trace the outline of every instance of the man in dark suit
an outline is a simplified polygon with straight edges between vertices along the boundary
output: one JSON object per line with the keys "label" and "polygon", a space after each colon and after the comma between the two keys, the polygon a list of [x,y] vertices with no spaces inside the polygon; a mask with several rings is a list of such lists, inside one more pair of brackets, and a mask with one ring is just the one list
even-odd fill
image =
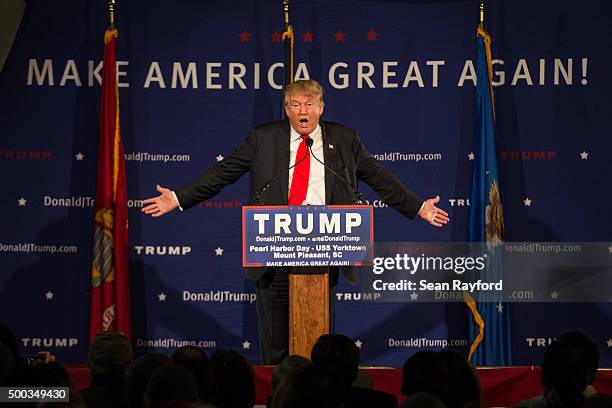
{"label": "man in dark suit", "polygon": [[[311,159],[307,139],[312,139],[311,153],[341,176],[353,186],[357,186],[357,180],[363,180],[378,193],[386,203],[411,219],[418,215],[434,226],[441,227],[448,222],[448,213],[436,207],[440,197],[423,201],[376,161],[364,147],[355,131],[339,124],[320,120],[324,107],[322,87],[314,80],[301,80],[288,85],[285,92],[285,110],[288,120],[268,123],[257,126],[234,152],[207,170],[192,182],[173,191],[157,185],[159,196],[144,200],[145,207],[141,211],[154,217],[161,216],[177,208],[186,209],[214,196],[249,171],[251,176],[250,191],[253,198],[267,182],[274,181],[261,195],[260,202],[270,205],[316,205],[351,204],[355,197],[354,190],[315,159]],[[258,268],[246,270],[247,278],[257,280],[257,305],[260,339],[264,364],[279,363],[288,352],[287,307],[287,272],[282,268]],[[330,272],[330,287],[336,286],[338,272],[332,268]],[[355,283],[357,279],[355,272],[349,269],[344,273],[350,282]],[[274,179],[292,165],[298,164],[288,172]]]}

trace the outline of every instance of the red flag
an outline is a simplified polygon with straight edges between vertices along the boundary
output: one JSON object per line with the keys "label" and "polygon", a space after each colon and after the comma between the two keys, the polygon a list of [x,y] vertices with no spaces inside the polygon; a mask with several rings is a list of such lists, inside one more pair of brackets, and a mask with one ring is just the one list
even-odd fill
{"label": "red flag", "polygon": [[131,316],[129,291],[127,198],[124,155],[119,122],[119,100],[116,79],[116,59],[115,46],[118,30],[106,30],[104,38],[105,45],[102,83],[96,200],[94,242],[92,268],[90,322],[90,339],[103,330],[111,330],[121,332],[131,338]]}

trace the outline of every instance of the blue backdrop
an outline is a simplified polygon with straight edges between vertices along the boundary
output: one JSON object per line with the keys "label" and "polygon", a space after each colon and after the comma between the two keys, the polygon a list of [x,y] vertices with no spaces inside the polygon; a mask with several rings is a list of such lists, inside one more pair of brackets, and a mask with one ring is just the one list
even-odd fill
{"label": "blue backdrop", "polygon": [[[155,184],[176,188],[233,150],[254,124],[280,118],[283,51],[278,37],[283,28],[280,1],[195,1],[169,2],[136,0],[119,2],[117,16],[121,121],[126,158],[130,215],[130,265],[135,344],[139,353],[151,350],[170,352],[182,341],[192,341],[209,351],[217,347],[240,349],[253,363],[259,361],[253,283],[244,279],[240,266],[240,205],[248,203],[247,176],[202,206],[157,219],[140,216],[141,199],[155,195]],[[106,14],[104,1],[67,0],[61,3],[31,0],[0,79],[0,171],[3,189],[0,206],[4,221],[0,233],[0,318],[18,333],[24,353],[48,348],[69,364],[86,361],[89,305],[88,298],[92,245],[101,65]],[[291,18],[296,30],[297,78],[316,78],[326,89],[324,118],[356,128],[371,153],[421,197],[442,196],[441,206],[450,212],[451,223],[440,231],[420,221],[410,221],[385,206],[367,186],[360,187],[375,208],[376,241],[462,241],[466,240],[474,127],[475,43],[478,7],[477,1],[293,1]],[[487,27],[492,39],[500,181],[508,241],[609,241],[612,224],[610,177],[612,144],[608,128],[612,107],[610,72],[612,37],[609,1],[597,0],[584,7],[572,1],[493,1],[487,8]],[[336,330],[349,335],[362,345],[362,363],[398,365],[421,348],[439,348],[447,339],[455,350],[466,351],[468,311],[464,304],[373,303],[360,300],[360,289],[340,283],[336,305]],[[590,335],[602,350],[602,366],[612,366],[611,303],[570,303],[511,304],[514,364],[539,363],[545,343],[570,328]]]}

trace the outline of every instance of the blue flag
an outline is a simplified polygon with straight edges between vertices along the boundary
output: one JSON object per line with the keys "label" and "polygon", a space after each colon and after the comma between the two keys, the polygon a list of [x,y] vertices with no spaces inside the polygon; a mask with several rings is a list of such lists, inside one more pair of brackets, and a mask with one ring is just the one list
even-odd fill
{"label": "blue flag", "polygon": [[[503,211],[500,196],[495,135],[494,99],[492,95],[490,38],[486,32],[479,28],[477,40],[476,74],[477,72],[475,134],[473,157],[472,187],[470,207],[468,241],[486,243],[488,258],[487,278],[491,280],[497,277],[501,279],[501,245],[503,241]],[[471,296],[465,293],[465,300],[472,313],[470,321],[470,335],[472,342],[469,358],[478,366],[507,366],[512,364],[510,325],[510,306],[501,302],[501,295],[499,301],[476,302]]]}

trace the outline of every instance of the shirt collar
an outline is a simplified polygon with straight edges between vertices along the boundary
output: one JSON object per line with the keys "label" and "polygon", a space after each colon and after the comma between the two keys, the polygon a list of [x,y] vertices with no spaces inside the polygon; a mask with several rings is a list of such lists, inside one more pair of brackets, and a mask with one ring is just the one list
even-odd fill
{"label": "shirt collar", "polygon": [[[312,141],[316,141],[320,140],[322,133],[321,129],[320,124],[318,124],[314,131],[310,134],[308,135],[314,140]],[[290,140],[292,141],[296,141],[300,139],[301,139],[301,135],[290,126]]]}

